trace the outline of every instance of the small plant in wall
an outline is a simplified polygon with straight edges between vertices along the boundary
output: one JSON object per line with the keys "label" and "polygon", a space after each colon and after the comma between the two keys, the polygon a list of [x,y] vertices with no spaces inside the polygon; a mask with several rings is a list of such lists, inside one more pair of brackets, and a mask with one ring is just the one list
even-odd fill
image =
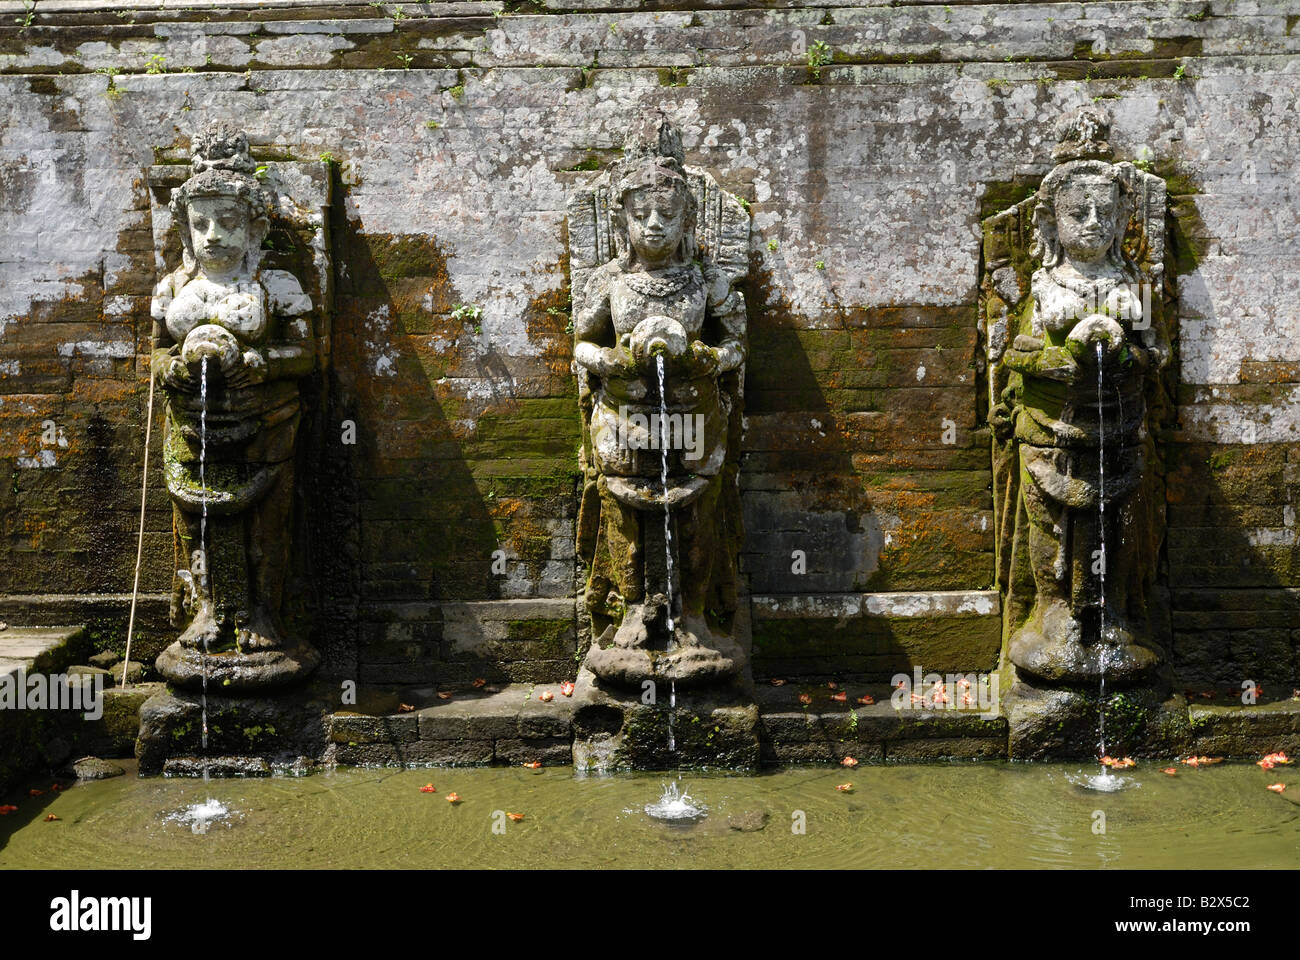
{"label": "small plant in wall", "polygon": [[35,14],[35,0],[23,0],[23,16],[15,18],[14,22],[19,24],[21,30],[26,31],[33,22]]}
{"label": "small plant in wall", "polygon": [[332,153],[328,151],[320,153],[319,158],[320,162],[327,164],[332,164],[335,159]]}
{"label": "small plant in wall", "polygon": [[481,335],[482,329],[479,322],[481,315],[481,308],[477,306],[468,304],[456,304],[451,313],[451,317],[458,322],[465,323],[472,323],[475,335]]}
{"label": "small plant in wall", "polygon": [[147,74],[162,74],[166,72],[166,57],[160,53],[147,58],[145,63]]}
{"label": "small plant in wall", "polygon": [[405,54],[397,54],[396,59],[401,63],[403,70],[409,70],[410,66],[414,59],[413,55]]}
{"label": "small plant in wall", "polygon": [[820,79],[821,73],[821,68],[830,64],[833,58],[830,46],[824,41],[819,40],[810,45],[807,52],[807,62],[810,73],[813,79]]}

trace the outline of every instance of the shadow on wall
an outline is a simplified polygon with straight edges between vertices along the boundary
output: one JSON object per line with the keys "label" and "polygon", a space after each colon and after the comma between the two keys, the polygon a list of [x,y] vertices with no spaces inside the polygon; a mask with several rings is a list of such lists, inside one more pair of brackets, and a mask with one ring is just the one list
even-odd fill
{"label": "shadow on wall", "polygon": [[[547,344],[542,357],[503,356],[483,332],[477,309],[461,304],[447,274],[446,252],[432,235],[366,235],[344,215],[342,199],[335,204],[334,245],[338,276],[332,378],[324,441],[328,486],[322,488],[318,549],[332,623],[356,623],[355,652],[359,681],[377,684],[458,685],[480,677],[492,682],[533,679],[574,668],[572,629],[557,643],[553,629],[533,638],[525,627],[504,628],[500,643],[487,642],[467,651],[445,635],[440,604],[573,595],[575,579],[572,540],[577,467],[578,414],[562,289],[531,305],[526,319],[530,340]],[[346,659],[348,643],[338,643],[337,656]]]}
{"label": "shadow on wall", "polygon": [[750,357],[746,386],[747,431],[742,466],[746,529],[744,565],[754,595],[774,599],[754,607],[754,676],[882,682],[915,666],[946,673],[993,669],[997,663],[997,625],[993,617],[872,613],[857,598],[864,592],[978,590],[992,585],[993,553],[988,435],[976,422],[975,332],[970,310],[925,306],[839,311],[831,327],[821,327],[795,314],[756,262],[747,296],[750,307]]}
{"label": "shadow on wall", "polygon": [[[1207,693],[1241,702],[1244,685],[1253,683],[1264,701],[1288,698],[1300,682],[1300,542],[1294,509],[1300,492],[1300,444],[1269,440],[1270,423],[1251,420],[1254,404],[1285,410],[1300,384],[1296,363],[1243,360],[1236,384],[1209,387],[1178,382],[1176,401],[1179,422],[1166,449],[1167,528],[1166,553],[1172,632],[1170,657],[1179,689],[1197,700],[1208,700]],[[1217,305],[1198,270],[1204,232],[1192,194],[1176,192],[1171,178],[1171,246],[1183,302],[1205,303],[1203,322],[1214,327],[1233,322]],[[1199,439],[1216,434],[1221,443]]]}

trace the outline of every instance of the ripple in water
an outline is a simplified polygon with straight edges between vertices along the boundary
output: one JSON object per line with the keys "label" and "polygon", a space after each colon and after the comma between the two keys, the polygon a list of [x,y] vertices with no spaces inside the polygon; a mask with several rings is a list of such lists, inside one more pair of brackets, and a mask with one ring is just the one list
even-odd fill
{"label": "ripple in water", "polygon": [[[1124,789],[1129,786],[1131,782],[1130,778],[1116,776],[1108,770],[1097,774],[1086,775],[1081,772],[1077,774],[1067,774],[1066,779],[1071,783],[1082,788],[1099,792],[1114,792]],[[1133,782],[1134,786],[1140,785]]]}

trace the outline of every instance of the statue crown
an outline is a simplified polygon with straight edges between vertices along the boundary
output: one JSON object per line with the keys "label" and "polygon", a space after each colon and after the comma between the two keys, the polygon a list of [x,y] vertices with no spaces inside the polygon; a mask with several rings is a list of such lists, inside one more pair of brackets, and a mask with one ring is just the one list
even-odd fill
{"label": "statue crown", "polygon": [[252,174],[256,168],[250,154],[247,134],[226,121],[216,121],[194,138],[191,162],[192,174],[197,175],[211,169],[246,174]]}
{"label": "statue crown", "polygon": [[1109,161],[1114,155],[1109,141],[1111,118],[1105,110],[1094,105],[1087,105],[1062,117],[1056,128],[1057,143],[1052,152],[1052,159],[1059,163],[1075,160],[1094,159]]}

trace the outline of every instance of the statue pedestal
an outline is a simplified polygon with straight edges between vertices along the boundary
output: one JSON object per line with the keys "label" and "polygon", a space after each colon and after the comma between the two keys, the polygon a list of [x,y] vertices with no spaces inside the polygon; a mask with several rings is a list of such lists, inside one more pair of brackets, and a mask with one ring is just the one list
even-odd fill
{"label": "statue pedestal", "polygon": [[274,764],[292,765],[304,758],[313,761],[323,753],[327,739],[325,716],[333,706],[322,697],[249,699],[215,695],[211,685],[207,703],[208,743],[206,751],[202,744],[202,694],[170,690],[155,694],[141,706],[136,754],[141,774],[159,774],[167,766],[201,775],[205,766],[210,766],[212,776],[246,775],[259,759]]}
{"label": "statue pedestal", "polygon": [[[573,759],[576,770],[595,772],[634,769],[709,768],[756,769],[760,763],[759,714],[752,690],[739,681],[725,686],[677,692],[676,708],[670,708],[669,685],[661,680],[654,688],[654,703],[644,703],[642,691],[606,687],[587,668],[580,671],[574,695],[574,733]],[[668,748],[670,715],[675,749]]]}
{"label": "statue pedestal", "polygon": [[[1030,678],[1021,678],[1014,664],[1006,664],[1000,678],[1001,688],[1007,691],[1001,707],[1008,724],[1008,755],[1013,760],[1079,759],[1096,760],[1099,735],[1099,687],[1095,685],[1072,687],[1034,687]],[[1185,751],[1191,738],[1186,701],[1180,694],[1170,694],[1170,680],[1162,674],[1149,686],[1106,691],[1105,711],[1107,752],[1113,757],[1172,757]]]}
{"label": "statue pedestal", "polygon": [[320,654],[308,644],[302,643],[285,650],[268,650],[245,653],[227,651],[205,654],[202,650],[189,648],[177,641],[164,650],[156,662],[157,669],[170,683],[191,691],[201,691],[206,669],[209,693],[226,694],[253,694],[278,689],[298,682],[314,671],[320,662]]}

